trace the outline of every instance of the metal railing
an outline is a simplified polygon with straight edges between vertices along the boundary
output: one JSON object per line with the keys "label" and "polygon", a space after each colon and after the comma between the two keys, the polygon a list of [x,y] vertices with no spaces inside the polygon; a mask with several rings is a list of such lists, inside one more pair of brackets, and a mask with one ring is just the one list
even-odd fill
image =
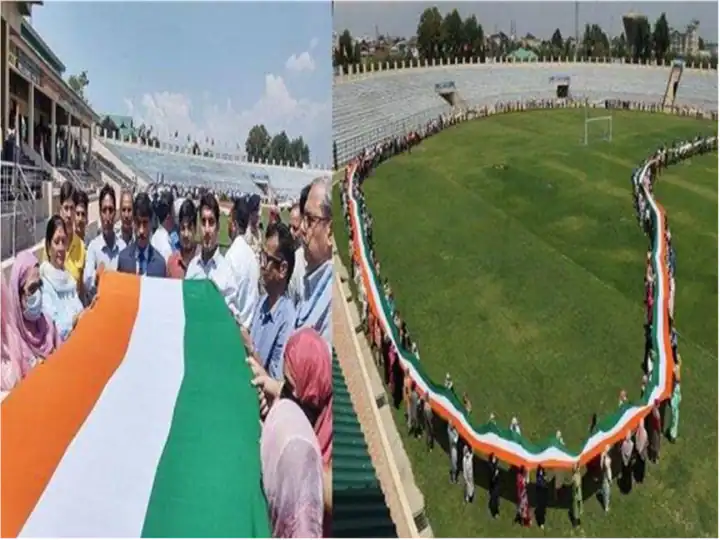
{"label": "metal railing", "polygon": [[44,174],[42,170],[36,167],[22,166],[15,163],[2,161],[0,165],[0,180],[2,200],[2,214],[3,228],[10,226],[10,235],[3,235],[4,241],[2,245],[2,259],[13,256],[20,251],[34,245],[37,239],[36,234],[36,202],[42,200],[42,179]]}

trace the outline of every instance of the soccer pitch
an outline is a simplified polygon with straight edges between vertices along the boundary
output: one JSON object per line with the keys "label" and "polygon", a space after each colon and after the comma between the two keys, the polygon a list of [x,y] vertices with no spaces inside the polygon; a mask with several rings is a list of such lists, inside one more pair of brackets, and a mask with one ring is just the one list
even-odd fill
{"label": "soccer pitch", "polygon": [[[613,142],[593,141],[583,147],[583,110],[548,110],[501,115],[456,126],[380,166],[364,187],[374,220],[374,237],[383,272],[392,285],[399,310],[419,344],[423,364],[431,378],[440,382],[449,371],[459,396],[466,391],[473,403],[473,420],[484,422],[492,411],[503,425],[516,415],[530,441],[543,440],[561,428],[568,448],[576,449],[587,434],[592,413],[602,417],[616,409],[621,388],[633,399],[639,397],[643,343],[643,275],[647,241],[635,220],[630,183],[631,170],[662,143],[714,132],[712,123],[657,114],[613,111]],[[624,496],[614,487],[611,513],[605,516],[594,498],[587,499],[581,534],[596,536],[702,536],[717,535],[717,154],[710,154],[669,168],[656,185],[657,200],[665,207],[678,256],[676,314],[684,376],[679,439],[675,446],[663,441],[662,462],[649,468],[646,482]],[[487,513],[487,493],[479,490],[473,505],[463,505],[461,487],[448,484],[448,458],[439,450],[427,455],[423,442],[405,438],[404,442],[436,536],[499,536],[544,534],[538,529],[513,527],[514,503],[503,498],[500,518],[494,522]],[[566,507],[549,509],[545,533],[564,536],[572,533]],[[347,261],[347,242],[341,220],[337,220],[338,249]],[[405,436],[401,412],[396,413],[401,433]]]}

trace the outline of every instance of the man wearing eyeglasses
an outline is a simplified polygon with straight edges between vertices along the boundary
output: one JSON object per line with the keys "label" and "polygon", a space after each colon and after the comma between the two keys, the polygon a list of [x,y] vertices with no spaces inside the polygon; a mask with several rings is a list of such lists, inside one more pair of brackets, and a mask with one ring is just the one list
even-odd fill
{"label": "man wearing eyeglasses", "polygon": [[286,292],[295,265],[294,240],[288,227],[281,223],[272,223],[267,227],[264,245],[259,252],[261,273],[266,293],[260,298],[254,310],[249,341],[246,331],[243,335],[248,353],[258,362],[274,380],[283,380],[283,353],[286,342],[293,331],[296,317],[296,308]]}
{"label": "man wearing eyeglasses", "polygon": [[330,185],[328,179],[322,177],[314,180],[310,186],[302,217],[302,230],[303,248],[306,264],[306,272],[303,285],[303,298],[297,309],[296,328],[311,327],[321,334],[328,344],[331,345],[331,311],[333,270],[332,265],[332,209]]}

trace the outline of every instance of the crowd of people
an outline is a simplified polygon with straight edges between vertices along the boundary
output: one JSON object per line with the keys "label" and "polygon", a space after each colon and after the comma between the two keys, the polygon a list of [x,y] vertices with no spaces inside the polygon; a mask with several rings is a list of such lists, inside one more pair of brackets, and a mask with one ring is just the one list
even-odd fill
{"label": "crowd of people", "polygon": [[[413,437],[420,437],[424,431],[427,450],[432,451],[436,436],[444,422],[447,433],[450,483],[457,483],[462,471],[465,503],[472,503],[475,496],[475,454],[470,444],[462,439],[454,425],[435,415],[428,400],[398,360],[400,354],[387,334],[377,314],[371,308],[360,268],[363,263],[354,247],[354,234],[364,235],[364,243],[369,249],[369,261],[380,283],[402,350],[420,359],[417,343],[410,335],[407,324],[396,307],[391,285],[383,275],[373,236],[373,217],[366,203],[363,191],[364,183],[379,164],[400,153],[409,152],[426,138],[458,122],[502,112],[536,109],[585,106],[580,102],[544,99],[499,103],[490,108],[480,107],[458,111],[434,119],[403,136],[387,139],[361,152],[348,169],[342,192],[342,203],[352,259],[350,271],[360,296],[362,328],[370,344],[372,355],[395,399],[395,407],[404,407],[408,433]],[[609,512],[613,481],[616,477],[622,492],[631,491],[634,482],[643,482],[647,461],[657,463],[664,433],[672,443],[678,438],[679,410],[681,400],[680,369],[682,361],[678,351],[678,336],[674,323],[674,308],[676,256],[666,216],[662,237],[665,244],[665,264],[670,283],[669,309],[665,316],[671,339],[673,368],[672,391],[668,399],[651,402],[648,416],[629,429],[621,443],[607,447],[585,466],[585,474],[591,476],[605,512]],[[645,300],[646,306],[644,368],[639,397],[647,401],[653,389],[651,382],[657,353],[652,342],[656,276],[652,261],[657,223],[648,196],[665,168],[694,154],[717,150],[717,138],[697,138],[693,141],[681,142],[661,148],[632,174],[633,197],[638,220],[650,242],[647,256]],[[538,526],[544,529],[546,510],[549,504],[568,505],[573,526],[581,525],[584,499],[588,495],[580,465],[575,465],[568,479],[561,470],[549,471],[541,463],[535,470],[535,515]],[[508,471],[501,470],[497,455],[492,454],[487,457],[489,496],[488,505],[491,516],[496,519],[499,514],[502,478],[509,473],[514,480],[515,522],[530,527],[532,523],[528,492],[531,485],[530,471],[522,467],[510,466]],[[361,226],[358,231],[351,223],[350,196],[357,202]],[[521,434],[520,421],[513,417],[508,428],[517,435]],[[468,416],[473,407],[467,395],[462,395],[462,404]],[[618,407],[622,408],[629,403],[627,392],[621,391]],[[592,415],[589,434],[597,433],[598,416]],[[454,393],[453,380],[448,372],[444,387]],[[628,108],[650,110],[649,105],[632,102]],[[669,423],[664,420],[664,410],[668,405],[671,411]],[[558,431],[555,439],[564,446],[562,433]],[[489,421],[496,424],[496,417],[491,413]],[[562,497],[569,486],[570,497]]]}
{"label": "crowd of people", "polygon": [[89,196],[68,181],[60,186],[60,210],[47,221],[44,243],[39,259],[31,249],[19,253],[12,264],[9,281],[2,280],[2,393],[17,387],[40,363],[53,361],[53,352],[64,345],[102,294],[103,272],[114,271],[139,275],[146,279],[210,279],[223,297],[242,337],[253,386],[257,389],[263,431],[260,446],[263,469],[263,486],[269,505],[273,535],[279,537],[319,537],[329,535],[332,498],[332,380],[331,361],[332,221],[331,186],[327,178],[318,178],[302,189],[300,200],[290,209],[288,223],[284,223],[279,212],[273,212],[263,228],[259,196],[236,197],[226,209],[230,244],[224,255],[219,244],[221,209],[218,199],[208,191],[177,196],[174,190],[162,188],[149,192],[117,191],[106,184],[99,191],[100,231],[92,239],[88,233]]}

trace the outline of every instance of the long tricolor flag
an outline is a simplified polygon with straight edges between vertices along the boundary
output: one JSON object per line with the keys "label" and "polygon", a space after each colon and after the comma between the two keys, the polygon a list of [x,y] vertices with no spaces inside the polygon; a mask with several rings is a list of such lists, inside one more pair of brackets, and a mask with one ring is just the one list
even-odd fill
{"label": "long tricolor flag", "polygon": [[210,282],[171,280],[107,273],[101,277],[99,300],[81,320],[68,341],[13,390],[1,403],[1,536],[88,537],[268,537],[270,532],[266,502],[261,487],[259,410],[239,332],[221,296]]}
{"label": "long tricolor flag", "polygon": [[[358,266],[367,296],[369,307],[398,353],[398,357],[404,371],[409,374],[419,393],[427,399],[436,414],[454,426],[465,441],[476,451],[487,455],[493,453],[506,463],[532,469],[541,464],[547,468],[568,469],[577,464],[584,465],[603,452],[606,447],[623,439],[650,411],[656,399],[665,400],[672,391],[673,364],[669,332],[666,317],[669,294],[669,279],[666,261],[667,253],[664,239],[665,212],[648,191],[644,192],[656,222],[652,262],[656,280],[652,335],[652,343],[656,356],[656,364],[642,400],[622,406],[600,420],[594,433],[584,442],[579,452],[570,450],[555,435],[537,443],[491,422],[474,424],[455,394],[429,377],[418,357],[403,349],[379,278],[371,262],[369,245],[354,188],[356,177],[357,163],[351,162],[346,169],[348,205],[353,238],[353,257]],[[641,178],[652,164],[650,159],[641,167]]]}

